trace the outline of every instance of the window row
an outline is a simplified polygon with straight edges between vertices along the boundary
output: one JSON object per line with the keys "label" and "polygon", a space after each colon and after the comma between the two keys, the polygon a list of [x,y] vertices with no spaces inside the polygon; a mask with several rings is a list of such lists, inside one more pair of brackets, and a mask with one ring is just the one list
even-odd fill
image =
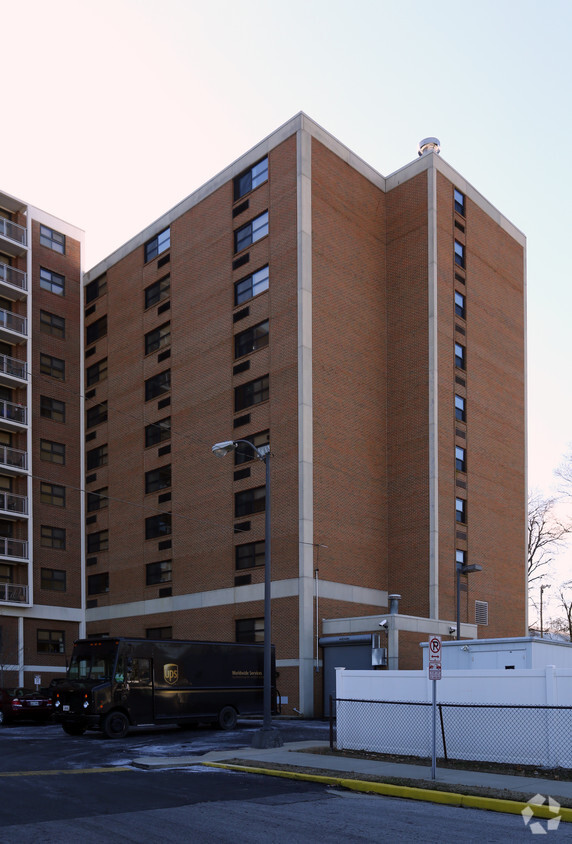
{"label": "window row", "polygon": [[154,237],[145,243],[144,251],[145,264],[170,248],[170,226],[160,232]]}
{"label": "window row", "polygon": [[44,225],[40,225],[40,244],[47,247],[60,254],[65,254],[66,244],[66,240],[65,235],[50,228]]}
{"label": "window row", "polygon": [[269,400],[269,374],[236,387],[234,391],[234,405],[235,413],[257,404]]}
{"label": "window row", "polygon": [[52,271],[42,267],[40,269],[40,287],[43,289],[61,296],[65,295],[65,277],[58,273]]}
{"label": "window row", "polygon": [[238,200],[268,180],[268,158],[266,157],[255,164],[234,179],[234,201]]}
{"label": "window row", "polygon": [[268,210],[234,231],[234,252],[238,253],[264,237],[268,235],[269,229]]}

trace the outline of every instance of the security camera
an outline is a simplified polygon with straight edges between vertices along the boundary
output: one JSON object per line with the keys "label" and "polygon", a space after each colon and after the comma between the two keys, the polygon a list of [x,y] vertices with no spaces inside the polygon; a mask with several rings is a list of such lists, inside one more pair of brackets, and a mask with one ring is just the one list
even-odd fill
{"label": "security camera", "polygon": [[383,620],[379,622],[379,627],[384,628],[386,628],[388,623],[387,620],[388,619],[383,619]]}
{"label": "security camera", "polygon": [[449,634],[453,634],[456,633],[457,628],[455,628],[457,627],[452,625],[450,626],[449,627]]}

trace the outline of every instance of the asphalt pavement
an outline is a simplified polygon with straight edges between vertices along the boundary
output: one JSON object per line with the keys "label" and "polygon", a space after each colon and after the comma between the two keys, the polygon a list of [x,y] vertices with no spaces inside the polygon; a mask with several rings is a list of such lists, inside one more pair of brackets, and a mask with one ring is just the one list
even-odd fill
{"label": "asphalt pavement", "polygon": [[[549,818],[554,816],[549,801],[572,800],[572,781],[458,769],[437,767],[435,780],[431,778],[431,766],[416,764],[408,764],[325,754],[319,751],[329,747],[328,743],[309,740],[285,743],[282,747],[266,749],[248,747],[208,752],[198,758],[194,755],[138,757],[131,762],[135,767],[150,769],[195,766],[199,764],[243,770],[255,768],[259,774],[300,777],[317,781],[332,777],[336,784],[362,791],[366,790],[410,798],[515,813],[520,813],[527,804],[520,795],[542,796],[546,804],[539,808],[534,807],[535,816]],[[561,820],[572,822],[572,809],[559,809]],[[378,781],[386,777],[389,783],[396,780],[410,781],[410,785],[384,785]],[[474,789],[472,795],[454,793],[454,786],[463,786],[463,792]],[[290,770],[292,765],[298,769],[297,773]],[[486,797],[483,793],[483,788],[489,790]],[[349,773],[355,778],[345,779]],[[422,781],[424,788],[417,787]]]}

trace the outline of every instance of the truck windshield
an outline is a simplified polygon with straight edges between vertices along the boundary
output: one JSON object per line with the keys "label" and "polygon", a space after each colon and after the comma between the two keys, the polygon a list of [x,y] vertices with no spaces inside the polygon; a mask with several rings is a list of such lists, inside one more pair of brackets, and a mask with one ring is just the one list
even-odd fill
{"label": "truck windshield", "polygon": [[75,645],[71,659],[68,674],[69,680],[111,680],[117,649],[115,641],[106,642],[80,643]]}

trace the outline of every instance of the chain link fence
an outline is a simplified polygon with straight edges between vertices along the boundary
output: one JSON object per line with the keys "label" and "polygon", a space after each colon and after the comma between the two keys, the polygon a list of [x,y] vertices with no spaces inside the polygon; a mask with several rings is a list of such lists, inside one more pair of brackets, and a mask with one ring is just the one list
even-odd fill
{"label": "chain link fence", "polygon": [[[451,703],[437,703],[437,757],[447,759],[572,768],[572,706],[553,706]],[[431,702],[380,701],[330,698],[330,745],[332,749],[366,751],[431,759],[432,744],[433,708]]]}

